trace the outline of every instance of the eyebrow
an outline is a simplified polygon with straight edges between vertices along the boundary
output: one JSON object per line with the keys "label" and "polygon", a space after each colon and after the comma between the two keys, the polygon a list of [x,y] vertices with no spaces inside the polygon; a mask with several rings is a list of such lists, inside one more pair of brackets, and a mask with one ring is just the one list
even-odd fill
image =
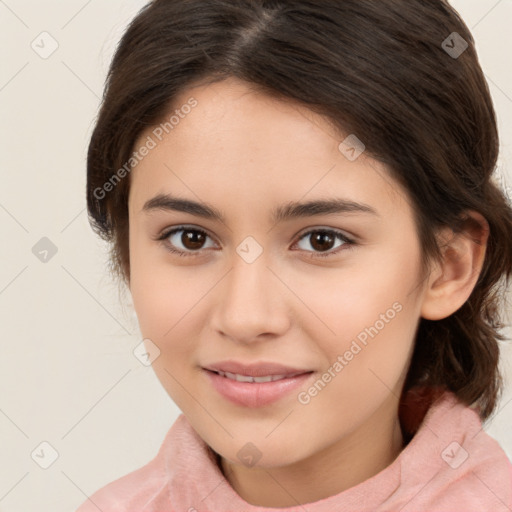
{"label": "eyebrow", "polygon": [[[271,223],[277,223],[292,219],[334,214],[353,213],[362,213],[369,214],[380,217],[379,213],[372,207],[366,204],[339,198],[333,198],[331,199],[315,200],[307,202],[292,202],[278,206],[271,211]],[[218,221],[225,224],[226,220],[221,211],[206,203],[202,203],[173,196],[169,194],[158,194],[144,204],[142,211],[148,213],[152,211],[162,210],[167,211],[177,211],[186,213],[207,219]]]}

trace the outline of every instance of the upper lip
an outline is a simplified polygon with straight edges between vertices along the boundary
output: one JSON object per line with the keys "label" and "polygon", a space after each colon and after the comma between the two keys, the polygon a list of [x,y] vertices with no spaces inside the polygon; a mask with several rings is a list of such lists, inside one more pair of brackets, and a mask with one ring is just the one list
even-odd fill
{"label": "upper lip", "polygon": [[260,377],[272,375],[278,375],[289,376],[312,372],[311,370],[289,367],[281,364],[270,362],[262,362],[245,364],[234,361],[222,361],[203,367],[207,370],[218,372],[223,372],[254,377]]}

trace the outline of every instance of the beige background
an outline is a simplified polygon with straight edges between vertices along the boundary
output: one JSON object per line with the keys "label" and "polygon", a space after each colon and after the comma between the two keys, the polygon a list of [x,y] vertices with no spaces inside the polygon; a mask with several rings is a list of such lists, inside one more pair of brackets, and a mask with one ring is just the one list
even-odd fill
{"label": "beige background", "polygon": [[[95,237],[88,224],[85,209],[85,156],[108,65],[116,45],[127,23],[146,2],[142,0],[70,0],[66,1],[0,0],[0,113],[1,117],[0,188],[0,321],[2,341],[0,363],[0,512],[61,512],[73,510],[95,490],[148,462],[156,453],[166,432],[179,413],[160,385],[150,367],[143,366],[131,352],[142,341],[127,297],[123,309],[115,286],[106,273],[106,247]],[[452,2],[472,29],[495,103],[502,139],[500,168],[512,185],[512,69],[510,64],[512,0],[456,0]],[[487,428],[512,458],[512,386],[509,382],[498,413]],[[58,251],[43,264],[31,250],[44,236],[51,240]],[[507,348],[502,361],[509,380],[512,372],[512,350]],[[46,440],[58,453],[58,459],[46,470],[39,465],[51,462],[52,449],[42,443]],[[59,44],[55,52],[46,59],[38,55],[52,49],[51,44]]]}

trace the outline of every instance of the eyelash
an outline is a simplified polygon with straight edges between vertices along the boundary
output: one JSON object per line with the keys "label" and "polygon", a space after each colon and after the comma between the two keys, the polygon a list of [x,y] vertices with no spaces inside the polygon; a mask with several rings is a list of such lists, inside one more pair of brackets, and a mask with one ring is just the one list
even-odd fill
{"label": "eyelash", "polygon": [[[317,228],[303,233],[298,239],[296,243],[314,233],[321,233],[333,235],[337,238],[342,240],[345,243],[335,250],[327,251],[323,253],[318,253],[310,251],[305,251],[312,253],[311,258],[325,258],[336,255],[343,250],[352,250],[356,244],[355,241],[349,238],[344,234],[336,230],[330,229],[319,229]],[[165,232],[156,239],[162,243],[165,249],[171,253],[184,257],[195,257],[200,256],[200,250],[190,252],[178,250],[172,247],[167,239],[176,232],[185,231],[200,233],[210,238],[211,238],[206,232],[200,229],[184,226],[180,226]]]}

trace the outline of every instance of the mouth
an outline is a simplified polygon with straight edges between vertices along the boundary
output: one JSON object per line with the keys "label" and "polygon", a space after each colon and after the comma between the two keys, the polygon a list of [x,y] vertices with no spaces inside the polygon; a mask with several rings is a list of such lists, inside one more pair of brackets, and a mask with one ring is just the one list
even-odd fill
{"label": "mouth", "polygon": [[214,373],[226,378],[240,382],[263,383],[276,381],[294,377],[298,375],[302,375],[304,372],[300,372],[288,375],[284,374],[262,376],[256,377],[252,376],[219,371],[215,371]]}
{"label": "mouth", "polygon": [[207,370],[215,372],[232,379],[236,376],[245,377],[269,377],[284,378],[310,372],[312,370],[292,367],[283,365],[279,363],[269,362],[261,362],[243,363],[230,360],[217,362],[204,367]]}
{"label": "mouth", "polygon": [[212,387],[223,398],[239,406],[253,408],[265,406],[283,399],[293,391],[308,381],[315,372],[311,370],[303,370],[296,368],[292,368],[273,363],[260,363],[245,365],[233,362],[225,362],[202,368]]}

